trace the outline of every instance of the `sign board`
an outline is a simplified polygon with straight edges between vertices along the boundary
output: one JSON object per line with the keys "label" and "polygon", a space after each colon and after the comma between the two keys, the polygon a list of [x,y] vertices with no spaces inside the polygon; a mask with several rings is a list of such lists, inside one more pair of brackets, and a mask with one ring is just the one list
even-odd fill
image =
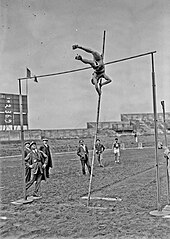
{"label": "sign board", "polygon": [[[0,93],[0,125],[11,125],[16,126],[20,125],[20,108],[19,99],[19,95],[14,94],[10,94]],[[28,96],[24,95],[22,97],[23,116],[24,125],[28,125],[28,110],[27,97]]]}

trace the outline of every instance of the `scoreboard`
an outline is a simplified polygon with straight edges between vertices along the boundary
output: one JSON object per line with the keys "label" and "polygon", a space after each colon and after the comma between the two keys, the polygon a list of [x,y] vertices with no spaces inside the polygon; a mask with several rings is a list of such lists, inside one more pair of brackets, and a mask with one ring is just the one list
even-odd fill
{"label": "scoreboard", "polygon": [[[14,94],[10,94],[0,93],[0,125],[13,126],[19,126],[20,124],[20,108],[19,99],[19,95]],[[26,126],[28,126],[28,110],[27,97],[26,95],[22,95],[22,101],[23,119],[23,124]]]}

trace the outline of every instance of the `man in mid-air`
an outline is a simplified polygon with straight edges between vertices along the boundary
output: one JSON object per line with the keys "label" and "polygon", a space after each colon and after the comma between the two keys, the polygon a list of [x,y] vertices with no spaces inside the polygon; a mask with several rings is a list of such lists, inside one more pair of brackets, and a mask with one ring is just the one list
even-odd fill
{"label": "man in mid-air", "polygon": [[[90,64],[91,66],[94,70],[91,81],[93,85],[95,85],[96,90],[99,95],[101,94],[101,88],[102,86],[110,83],[111,81],[110,77],[105,74],[105,68],[103,60],[103,56],[99,53],[89,48],[83,47],[78,45],[74,45],[72,46],[73,50],[78,49],[84,50],[85,52],[90,53],[93,55],[93,60],[89,60],[84,58],[83,59],[81,55],[78,55],[74,58],[77,60],[79,60],[86,64]],[[102,80],[103,79],[106,81],[102,82]]]}

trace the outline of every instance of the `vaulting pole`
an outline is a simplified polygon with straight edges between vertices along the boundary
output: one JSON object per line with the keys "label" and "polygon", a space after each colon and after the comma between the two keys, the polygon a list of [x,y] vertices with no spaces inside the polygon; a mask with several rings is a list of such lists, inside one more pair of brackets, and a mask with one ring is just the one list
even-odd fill
{"label": "vaulting pole", "polygon": [[93,172],[94,163],[95,155],[95,145],[97,137],[98,129],[99,117],[100,109],[101,95],[100,93],[98,100],[97,115],[96,126],[96,130],[94,138],[93,147],[93,152],[92,156],[91,169],[90,179],[89,186],[88,195],[87,202],[87,206],[89,206],[91,191],[92,182]]}
{"label": "vaulting pole", "polygon": [[106,32],[104,29],[103,39],[103,43],[102,54],[102,58],[104,59],[105,45],[106,33]]}
{"label": "vaulting pole", "polygon": [[[94,163],[95,155],[95,147],[98,131],[99,118],[100,112],[101,96],[101,94],[99,94],[98,99],[97,113],[96,124],[96,130],[94,138],[93,147],[93,153],[92,155],[91,170],[90,178],[89,187],[87,201],[87,206],[89,206],[91,191],[92,182],[93,174]],[[101,53],[103,59],[104,57],[105,41],[106,31],[104,31],[103,37],[103,41],[102,54]],[[99,80],[102,81],[102,79]]]}
{"label": "vaulting pole", "polygon": [[[169,183],[169,179],[168,164],[168,159],[166,156],[166,168],[167,182],[167,202],[169,206],[170,203],[170,194]],[[162,108],[163,112],[163,116],[164,128],[165,145],[166,147],[168,146],[167,141],[166,127],[165,112],[165,106],[164,101],[161,101]]]}

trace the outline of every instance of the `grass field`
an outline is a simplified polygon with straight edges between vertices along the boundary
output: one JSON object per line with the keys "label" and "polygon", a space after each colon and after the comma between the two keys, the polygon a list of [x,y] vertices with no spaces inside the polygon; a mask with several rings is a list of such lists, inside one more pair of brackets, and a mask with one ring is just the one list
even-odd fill
{"label": "grass field", "polygon": [[[121,164],[115,164],[113,158],[113,153],[110,149],[104,153],[103,158],[104,168],[100,168],[95,162],[91,196],[114,197],[120,197],[122,201],[110,202],[112,201],[90,200],[90,207],[86,206],[87,201],[82,199],[82,196],[87,196],[89,183],[89,175],[82,176],[81,171],[80,162],[75,153],[59,154],[53,154],[53,160],[54,166],[51,172],[51,176],[48,182],[42,182],[42,192],[43,198],[30,204],[15,206],[10,203],[22,197],[21,157],[7,158],[1,158],[1,218],[6,216],[6,219],[1,219],[1,238],[56,238],[60,239],[67,238],[100,238],[104,239],[121,238],[138,238],[142,239],[149,238],[170,238],[170,219],[150,216],[149,212],[157,208],[156,201],[157,196],[156,189],[156,174],[154,150],[153,148],[139,150],[137,149],[131,150],[124,150],[121,154]],[[161,204],[166,206],[166,188],[165,165],[162,150],[158,150],[160,163],[161,187]],[[32,189],[29,190],[31,195]]]}

